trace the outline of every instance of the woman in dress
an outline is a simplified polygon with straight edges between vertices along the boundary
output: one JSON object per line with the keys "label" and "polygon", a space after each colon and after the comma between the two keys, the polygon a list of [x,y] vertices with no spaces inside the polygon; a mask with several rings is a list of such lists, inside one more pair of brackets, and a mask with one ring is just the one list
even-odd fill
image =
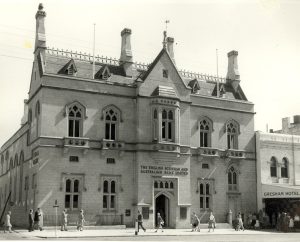
{"label": "woman in dress", "polygon": [[6,229],[10,232],[8,233],[12,233],[11,227],[12,229],[12,227],[10,219],[11,219],[11,211],[8,211],[8,212],[5,218],[4,231],[4,233],[6,233]]}
{"label": "woman in dress", "polygon": [[157,229],[161,229],[162,233],[163,232],[163,228],[164,222],[160,214],[161,213],[157,213],[157,227],[155,231],[156,232],[159,230]]}
{"label": "woman in dress", "polygon": [[212,212],[210,214],[208,225],[209,231],[208,231],[209,233],[212,228],[214,233],[215,223],[215,218]]}
{"label": "woman in dress", "polygon": [[77,230],[79,231],[83,231],[83,228],[85,220],[83,210],[80,210],[80,213],[78,217],[78,221]]}

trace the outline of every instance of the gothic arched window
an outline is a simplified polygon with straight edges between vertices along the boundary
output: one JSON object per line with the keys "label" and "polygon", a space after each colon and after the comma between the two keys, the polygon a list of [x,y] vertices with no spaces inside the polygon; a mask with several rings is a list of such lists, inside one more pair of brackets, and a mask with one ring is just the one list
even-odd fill
{"label": "gothic arched window", "polygon": [[174,111],[172,110],[165,110],[165,108],[162,112],[162,127],[161,125],[162,133],[162,140],[167,141],[173,141],[174,139]]}
{"label": "gothic arched window", "polygon": [[200,128],[200,147],[211,147],[211,123],[206,119],[202,119],[199,124]]}
{"label": "gothic arched window", "polygon": [[83,109],[81,106],[77,104],[72,104],[74,105],[69,106],[68,110],[69,124],[69,132],[68,136],[71,137],[81,137],[83,132],[83,116],[84,114]]}
{"label": "gothic arched window", "polygon": [[113,108],[109,108],[105,113],[105,139],[110,140],[116,140],[117,135],[117,131],[119,118],[118,119],[119,115],[118,112]]}
{"label": "gothic arched window", "polygon": [[231,191],[236,191],[238,190],[237,177],[237,173],[235,169],[233,168],[235,167],[230,167],[229,171],[228,172],[228,190]]}
{"label": "gothic arched window", "polygon": [[233,121],[230,122],[226,124],[227,142],[227,148],[230,149],[238,149],[238,139],[239,127],[237,123]]}

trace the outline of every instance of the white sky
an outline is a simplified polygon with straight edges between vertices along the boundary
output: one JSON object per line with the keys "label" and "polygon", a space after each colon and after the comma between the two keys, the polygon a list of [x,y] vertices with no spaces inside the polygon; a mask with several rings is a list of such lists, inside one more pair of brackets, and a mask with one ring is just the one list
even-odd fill
{"label": "white sky", "polygon": [[[174,37],[176,45],[174,47],[176,63],[178,68],[216,75],[216,48],[219,53],[219,76],[226,76],[227,66],[227,53],[233,49],[239,51],[238,61],[241,78],[241,85],[249,101],[255,103],[255,129],[266,131],[266,123],[270,128],[281,129],[281,118],[299,114],[300,101],[299,94],[300,81],[299,77],[300,63],[300,1],[294,0],[225,0],[221,1],[197,0],[159,0],[155,1],[109,0],[43,0],[44,8],[47,14],[46,25],[47,46],[63,49],[92,53],[93,23],[96,23],[96,54],[119,58],[121,41],[120,32],[125,26],[132,29],[132,45],[134,60],[147,63],[152,62],[162,48],[163,33],[166,18],[171,21],[168,27],[168,36]],[[0,147],[20,126],[20,121],[23,114],[23,101],[27,96],[29,88],[32,65],[35,33],[35,14],[40,1],[34,0],[0,0]]]}

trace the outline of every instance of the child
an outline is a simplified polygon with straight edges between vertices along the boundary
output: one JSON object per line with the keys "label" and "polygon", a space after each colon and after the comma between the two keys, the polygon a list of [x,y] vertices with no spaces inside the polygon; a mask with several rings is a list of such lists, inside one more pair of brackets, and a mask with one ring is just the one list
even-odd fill
{"label": "child", "polygon": [[258,219],[257,218],[254,226],[254,229],[259,229],[260,227],[260,223]]}
{"label": "child", "polygon": [[155,231],[156,233],[158,229],[161,229],[162,233],[163,231],[163,227],[162,227],[164,224],[164,222],[160,214],[161,213],[157,213],[157,227]]}
{"label": "child", "polygon": [[200,220],[194,211],[193,216],[192,229],[192,233],[194,231],[200,232]]}
{"label": "child", "polygon": [[83,231],[84,222],[85,222],[83,210],[80,210],[80,215],[79,213],[78,220],[77,231]]}

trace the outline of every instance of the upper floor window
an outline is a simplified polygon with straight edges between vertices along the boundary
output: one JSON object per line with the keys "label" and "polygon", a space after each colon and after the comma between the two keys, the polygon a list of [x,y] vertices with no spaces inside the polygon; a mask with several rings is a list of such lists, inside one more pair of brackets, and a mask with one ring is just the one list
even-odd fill
{"label": "upper floor window", "polygon": [[288,178],[288,162],[287,158],[284,157],[282,161],[281,172],[281,177],[284,178]]}
{"label": "upper floor window", "polygon": [[271,177],[277,177],[277,159],[275,157],[271,157],[270,166],[270,173]]}
{"label": "upper floor window", "polygon": [[36,124],[36,133],[38,137],[39,128],[39,124],[40,110],[40,103],[39,100],[36,104],[35,110]]}
{"label": "upper floor window", "polygon": [[163,76],[164,78],[168,78],[168,70],[164,69],[163,70]]}
{"label": "upper floor window", "polygon": [[231,166],[228,172],[228,190],[231,191],[236,191],[238,190],[237,177],[237,173],[235,169]]}
{"label": "upper floor window", "polygon": [[110,178],[105,178],[103,182],[103,209],[110,210],[115,210],[116,208],[117,190],[117,183],[116,179]]}
{"label": "upper floor window", "polygon": [[72,209],[70,210],[78,209],[80,206],[80,202],[81,186],[81,182],[79,178],[75,177],[67,177],[65,181],[65,208]]}
{"label": "upper floor window", "polygon": [[200,128],[200,147],[211,147],[211,123],[206,119],[202,119],[199,124]]}
{"label": "upper floor window", "polygon": [[169,110],[163,109],[162,112],[161,133],[162,131],[162,140],[167,141],[173,141],[174,139],[174,112],[173,110]]}
{"label": "upper floor window", "polygon": [[211,206],[211,186],[210,182],[206,181],[201,181],[199,185],[200,195],[200,209],[209,209]]}
{"label": "upper floor window", "polygon": [[31,124],[32,120],[32,111],[33,110],[29,109],[28,114],[28,123]]}
{"label": "upper floor window", "polygon": [[226,124],[227,142],[227,148],[230,149],[238,149],[238,136],[239,128],[237,123],[233,121],[230,121],[230,122]]}
{"label": "upper floor window", "polygon": [[81,137],[83,132],[82,133],[83,119],[83,108],[81,107],[77,104],[72,104],[68,109],[68,115],[69,121],[68,119],[69,127],[69,131],[68,136],[71,137]]}
{"label": "upper floor window", "polygon": [[105,113],[105,139],[112,140],[116,140],[117,133],[118,121],[118,112],[112,108],[109,108]]}
{"label": "upper floor window", "polygon": [[153,139],[156,140],[158,139],[158,113],[157,109],[154,109],[153,114]]}

